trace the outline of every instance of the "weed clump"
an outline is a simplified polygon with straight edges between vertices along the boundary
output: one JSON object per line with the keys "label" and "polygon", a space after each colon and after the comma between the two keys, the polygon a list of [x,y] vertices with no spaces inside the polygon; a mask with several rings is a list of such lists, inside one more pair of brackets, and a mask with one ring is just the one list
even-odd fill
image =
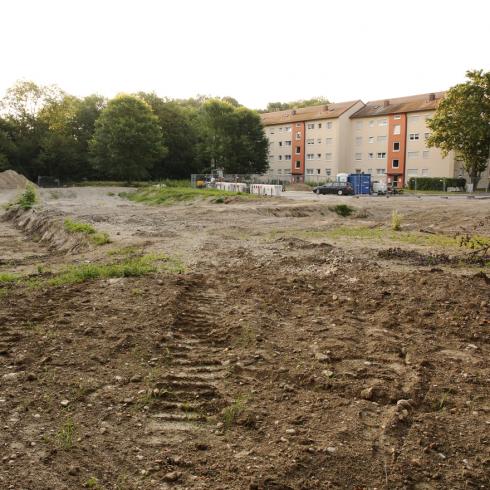
{"label": "weed clump", "polygon": [[222,410],[222,414],[224,426],[226,429],[230,427],[234,424],[236,420],[243,412],[245,408],[246,399],[240,395],[234,402],[227,407]]}
{"label": "weed clump", "polygon": [[393,231],[401,231],[402,215],[399,214],[397,210],[393,210],[392,213],[391,223],[391,227]]}
{"label": "weed clump", "polygon": [[72,448],[75,434],[75,426],[72,420],[68,418],[60,428],[56,435],[59,446],[64,450],[68,450]]}

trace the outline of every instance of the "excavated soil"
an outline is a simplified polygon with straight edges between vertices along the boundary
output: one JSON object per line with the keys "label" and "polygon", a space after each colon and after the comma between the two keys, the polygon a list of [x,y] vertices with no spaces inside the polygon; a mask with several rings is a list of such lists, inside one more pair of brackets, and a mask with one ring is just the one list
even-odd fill
{"label": "excavated soil", "polygon": [[144,251],[162,251],[181,258],[187,269],[183,274],[161,272],[138,278],[118,278],[57,287],[31,288],[17,284],[6,286],[0,299],[0,488],[13,489],[303,489],[478,489],[490,487],[490,303],[488,267],[444,260],[455,252],[431,247],[324,237],[317,232],[335,227],[379,226],[388,223],[394,206],[404,211],[404,228],[448,234],[476,229],[480,235],[490,235],[490,201],[366,200],[364,217],[340,218],[326,206],[343,202],[359,207],[358,201],[335,198],[303,203],[284,200],[222,204],[198,203],[168,207],[146,207],[109,195],[107,189],[85,189],[44,196],[44,213],[55,221],[58,215],[89,222],[110,235],[114,243],[97,248],[75,249],[37,240],[17,228],[19,219],[0,222],[0,272],[40,274],[38,266],[55,269],[70,263],[109,260],[111,250],[129,246]]}

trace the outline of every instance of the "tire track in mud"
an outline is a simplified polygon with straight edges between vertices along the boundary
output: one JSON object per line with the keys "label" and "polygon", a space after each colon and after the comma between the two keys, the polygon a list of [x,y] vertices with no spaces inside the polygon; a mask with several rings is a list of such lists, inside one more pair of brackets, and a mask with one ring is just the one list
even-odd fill
{"label": "tire track in mud", "polygon": [[184,285],[182,292],[175,298],[176,310],[172,323],[162,339],[163,357],[166,361],[167,370],[155,380],[156,392],[158,400],[145,430],[147,445],[159,445],[171,442],[177,443],[192,439],[205,430],[207,417],[215,412],[220,403],[221,397],[219,387],[220,381],[226,374],[226,370],[221,361],[220,354],[222,350],[215,337],[218,313],[225,303],[224,295],[218,292],[209,290],[205,282],[198,279]]}

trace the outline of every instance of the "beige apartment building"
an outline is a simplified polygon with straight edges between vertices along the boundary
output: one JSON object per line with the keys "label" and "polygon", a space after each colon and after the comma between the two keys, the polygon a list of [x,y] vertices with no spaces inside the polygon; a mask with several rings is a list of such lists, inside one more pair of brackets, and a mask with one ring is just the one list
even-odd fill
{"label": "beige apartment building", "polygon": [[[269,158],[269,173],[277,176],[292,175],[295,181],[322,180],[334,180],[337,173],[370,173],[373,180],[384,181],[396,187],[403,187],[411,177],[464,177],[468,178],[452,152],[445,156],[436,148],[429,148],[427,144],[430,132],[426,122],[431,118],[445,93],[439,92],[406,97],[371,101],[365,104],[361,100],[262,114],[262,120],[270,143]],[[479,187],[486,187],[488,183],[488,169],[480,180]]]}

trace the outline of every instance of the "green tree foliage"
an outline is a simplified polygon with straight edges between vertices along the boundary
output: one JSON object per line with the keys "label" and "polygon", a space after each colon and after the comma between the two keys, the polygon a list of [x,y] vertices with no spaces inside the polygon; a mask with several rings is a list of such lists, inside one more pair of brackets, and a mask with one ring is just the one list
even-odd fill
{"label": "green tree foliage", "polygon": [[16,149],[13,139],[14,127],[12,123],[5,119],[0,118],[0,172],[9,168],[13,168],[13,161],[15,157],[15,153]]}
{"label": "green tree foliage", "polygon": [[147,102],[158,119],[159,124],[163,132],[163,143],[168,150],[167,154],[156,162],[151,172],[152,176],[159,179],[164,178],[177,179],[188,178],[190,174],[199,172],[196,160],[196,147],[198,136],[198,128],[192,123],[196,113],[195,109],[186,109],[184,104],[179,104],[174,101],[162,99],[153,93],[138,93],[138,96]]}
{"label": "green tree foliage", "polygon": [[303,99],[295,101],[287,102],[272,102],[268,103],[266,109],[260,112],[272,112],[312,106],[319,105],[327,104],[330,102],[326,97],[321,96],[317,97],[314,97],[310,99]]}
{"label": "green tree foliage", "polygon": [[150,171],[154,164],[166,154],[166,148],[163,143],[163,137],[162,130],[158,123],[158,119],[153,113],[149,105],[136,96],[126,95],[120,95],[110,101],[102,111],[95,124],[95,132],[90,144],[93,166],[106,177],[130,181],[140,179],[147,179],[150,175]]}
{"label": "green tree foliage", "polygon": [[201,167],[207,170],[221,169],[226,173],[261,173],[266,171],[268,167],[267,155],[268,151],[268,144],[259,115],[254,111],[241,107],[236,108],[230,103],[215,99],[204,103],[198,115],[198,124],[200,128],[200,142],[198,146],[198,150]]}
{"label": "green tree foliage", "polygon": [[429,146],[437,146],[446,154],[450,151],[454,151],[463,160],[465,169],[468,173],[475,189],[482,172],[486,169],[490,155],[490,72],[478,71],[468,71],[466,75],[468,80],[451,88],[439,105],[433,118],[427,123],[432,132],[429,141]]}

